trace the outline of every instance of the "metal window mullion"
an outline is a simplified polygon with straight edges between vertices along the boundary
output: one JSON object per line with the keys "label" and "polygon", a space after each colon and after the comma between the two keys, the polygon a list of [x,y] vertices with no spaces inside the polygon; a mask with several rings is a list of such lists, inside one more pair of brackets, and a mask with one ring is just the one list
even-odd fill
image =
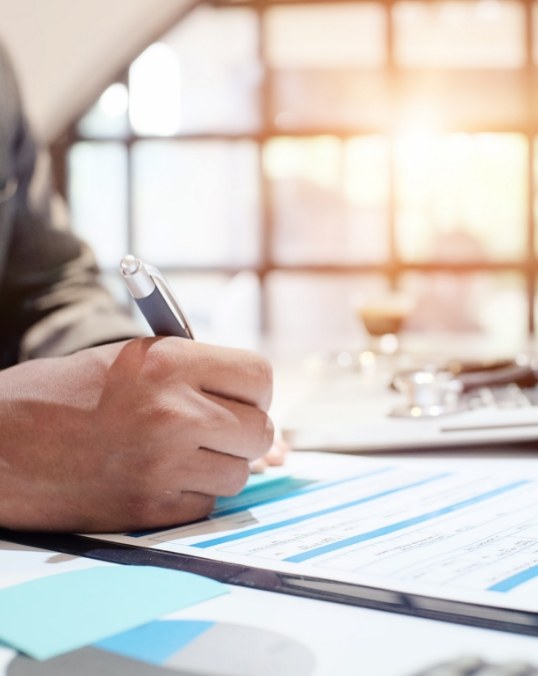
{"label": "metal window mullion", "polygon": [[255,6],[258,22],[258,57],[261,70],[260,77],[260,86],[258,92],[258,106],[260,121],[260,135],[257,141],[258,157],[259,196],[260,257],[257,270],[260,287],[260,328],[262,335],[270,332],[269,309],[270,305],[269,292],[267,278],[269,271],[274,268],[272,253],[274,249],[274,215],[271,202],[271,187],[269,178],[265,172],[263,158],[266,141],[273,137],[269,131],[272,127],[271,112],[273,93],[272,73],[269,67],[265,26],[267,6],[265,2],[256,2]]}
{"label": "metal window mullion", "polygon": [[527,198],[527,222],[526,226],[527,234],[526,241],[527,249],[525,277],[526,281],[527,293],[528,329],[529,337],[535,336],[535,315],[536,281],[536,247],[534,205],[535,197],[535,175],[534,160],[535,146],[534,137],[536,133],[536,112],[534,86],[535,67],[533,61],[533,45],[534,41],[533,18],[533,0],[523,0],[525,16],[525,43],[526,59],[525,72],[527,115],[527,129],[526,134],[528,150],[527,165],[527,179],[528,183]]}
{"label": "metal window mullion", "polygon": [[384,3],[386,16],[386,62],[385,69],[389,90],[389,104],[391,109],[390,126],[388,137],[389,150],[388,197],[388,220],[387,224],[388,232],[388,282],[393,290],[399,283],[401,272],[401,263],[397,246],[396,227],[396,196],[397,192],[396,183],[396,126],[398,114],[400,107],[400,85],[394,53],[393,0],[389,0]]}

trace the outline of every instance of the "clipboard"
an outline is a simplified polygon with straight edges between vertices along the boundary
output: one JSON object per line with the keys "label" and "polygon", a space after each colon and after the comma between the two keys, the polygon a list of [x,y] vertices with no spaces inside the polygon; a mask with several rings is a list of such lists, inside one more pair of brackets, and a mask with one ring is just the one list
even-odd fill
{"label": "clipboard", "polygon": [[[534,550],[538,548],[538,513],[535,496],[538,485],[538,468],[534,462],[519,470],[510,458],[500,465],[483,460],[462,469],[460,460],[398,460],[324,454],[298,454],[289,460],[293,488],[282,493],[283,484],[276,483],[274,495],[245,493],[229,499],[207,520],[181,527],[150,532],[91,536],[0,531],[0,538],[35,547],[127,565],[151,565],[187,571],[235,585],[402,614],[529,635],[538,636],[538,566],[534,565]],[[440,576],[461,569],[459,551],[470,561],[474,555],[479,564],[489,555],[493,561],[472,588],[465,568],[455,583],[445,584]],[[525,560],[526,571],[515,574],[509,554],[496,566],[490,550],[505,552],[510,548],[510,523],[518,541],[529,541],[533,546],[513,552]],[[356,565],[351,573],[342,572],[351,560]],[[283,556],[277,561],[271,548],[276,547]],[[429,565],[436,555],[439,564]],[[391,576],[390,567],[399,573]],[[465,584],[471,591],[462,593]]]}
{"label": "clipboard", "polygon": [[125,565],[148,565],[179,570],[205,576],[227,584],[324,601],[401,614],[428,619],[532,636],[538,636],[538,614],[499,607],[492,607],[411,594],[353,584],[340,583],[320,578],[276,572],[271,570],[217,561],[211,561],[204,558],[90,539],[77,535],[14,532],[0,529],[0,538],[23,545]]}

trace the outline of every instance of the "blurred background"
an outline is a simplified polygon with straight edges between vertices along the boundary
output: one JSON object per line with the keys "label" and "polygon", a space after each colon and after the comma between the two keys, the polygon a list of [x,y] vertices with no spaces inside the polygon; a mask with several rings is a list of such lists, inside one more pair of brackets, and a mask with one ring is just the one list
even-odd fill
{"label": "blurred background", "polygon": [[108,286],[126,303],[116,267],[128,250],[161,268],[171,279],[199,336],[234,344],[308,350],[359,345],[366,333],[355,309],[397,291],[411,301],[402,324],[410,333],[479,336],[494,343],[496,352],[514,353],[534,338],[538,280],[537,195],[538,143],[538,3],[533,0],[226,1],[150,0],[0,0],[0,38],[8,47],[20,77],[30,118],[41,141],[51,148],[57,185],[68,201],[74,229],[94,246]]}

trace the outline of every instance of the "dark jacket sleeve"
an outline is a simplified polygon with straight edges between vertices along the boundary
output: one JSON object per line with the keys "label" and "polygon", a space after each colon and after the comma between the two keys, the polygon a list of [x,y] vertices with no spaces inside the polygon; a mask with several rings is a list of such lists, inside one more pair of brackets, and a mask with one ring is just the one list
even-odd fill
{"label": "dark jacket sleeve", "polygon": [[0,364],[6,366],[29,358],[64,355],[91,346],[141,335],[140,329],[99,284],[97,267],[91,250],[67,229],[55,213],[48,171],[43,171],[44,164],[40,162],[40,171],[36,170],[37,153],[35,144],[21,109],[20,101],[13,74],[5,56],[0,49],[0,192],[5,198],[0,204]]}

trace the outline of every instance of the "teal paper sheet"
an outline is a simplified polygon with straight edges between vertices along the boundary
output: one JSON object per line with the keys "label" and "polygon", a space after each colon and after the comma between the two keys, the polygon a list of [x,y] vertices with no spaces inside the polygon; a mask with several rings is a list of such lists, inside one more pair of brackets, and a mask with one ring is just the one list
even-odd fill
{"label": "teal paper sheet", "polygon": [[290,473],[274,475],[268,472],[262,472],[264,473],[251,474],[245,486],[242,491],[242,494],[263,488],[265,488],[270,485],[274,485],[288,482],[291,478]]}
{"label": "teal paper sheet", "polygon": [[215,622],[190,620],[182,620],[178,621],[155,621],[111,637],[96,643],[94,647],[155,665],[164,665],[169,657],[180,651],[215,625]]}
{"label": "teal paper sheet", "polygon": [[166,614],[228,592],[226,586],[213,580],[189,573],[148,566],[100,566],[93,568],[43,577],[39,579],[0,590],[0,641],[36,659],[47,659],[107,638],[117,633],[132,629]]}
{"label": "teal paper sheet", "polygon": [[225,497],[219,497],[216,502],[216,506],[211,517],[219,516],[240,509],[246,509],[290,494],[314,482],[311,480],[294,477],[287,473],[280,472],[274,473],[269,471],[259,474],[252,474],[243,490],[237,496]]}

